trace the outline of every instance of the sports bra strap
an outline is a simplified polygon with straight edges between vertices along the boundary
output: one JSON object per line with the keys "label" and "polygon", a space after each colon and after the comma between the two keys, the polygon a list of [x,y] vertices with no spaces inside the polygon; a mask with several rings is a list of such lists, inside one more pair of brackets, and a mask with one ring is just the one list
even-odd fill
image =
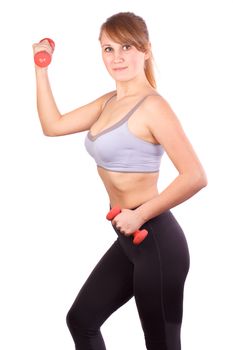
{"label": "sports bra strap", "polygon": [[126,114],[125,118],[129,118],[138,108],[144,101],[149,95],[147,95],[143,97],[130,111]]}
{"label": "sports bra strap", "polygon": [[156,93],[154,94],[149,94],[143,97],[131,110],[127,113],[123,119],[126,120],[124,119],[129,119],[130,117],[138,108],[144,101],[148,96],[159,95]]}
{"label": "sports bra strap", "polygon": [[114,96],[116,96],[116,94],[114,94],[104,102],[102,110],[103,111],[108,103],[109,103]]}

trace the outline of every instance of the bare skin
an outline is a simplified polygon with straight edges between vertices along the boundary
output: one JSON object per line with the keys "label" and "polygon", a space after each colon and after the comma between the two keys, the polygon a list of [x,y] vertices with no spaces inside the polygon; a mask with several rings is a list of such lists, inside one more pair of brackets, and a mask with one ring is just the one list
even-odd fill
{"label": "bare skin", "polygon": [[[111,205],[120,205],[122,209],[121,213],[114,218],[113,223],[123,234],[129,235],[141,227],[143,223],[167,210],[172,208],[191,197],[207,184],[206,176],[203,168],[177,117],[166,100],[153,89],[145,76],[144,67],[145,60],[150,56],[150,51],[143,52],[139,51],[133,46],[120,44],[113,41],[103,32],[101,39],[102,57],[107,70],[116,83],[116,91],[110,92],[85,105],[61,116],[54,100],[47,75],[47,68],[43,69],[36,67],[37,97],[38,112],[44,134],[48,136],[59,136],[89,130],[93,137],[117,122],[143,97],[149,95],[139,108],[135,111],[128,121],[129,131],[143,140],[156,144],[161,144],[177,170],[179,175],[162,192],[158,193],[157,185],[159,173],[132,173],[114,172],[98,167],[98,171],[108,194]],[[34,53],[44,49],[51,51],[46,41],[42,43],[33,45]],[[104,107],[106,101],[113,96],[112,100]],[[130,209],[138,207],[135,211]]]}
{"label": "bare skin", "polygon": [[122,208],[135,208],[158,195],[157,183],[158,177],[158,173],[151,173],[144,175],[136,173],[128,174],[111,172],[99,167],[98,168],[98,172],[104,184],[109,196],[110,202],[112,207],[118,205]]}

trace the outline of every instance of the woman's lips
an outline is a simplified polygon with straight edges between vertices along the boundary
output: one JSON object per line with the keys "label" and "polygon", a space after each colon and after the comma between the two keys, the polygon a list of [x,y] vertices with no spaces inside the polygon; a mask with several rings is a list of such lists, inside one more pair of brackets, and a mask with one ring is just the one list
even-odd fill
{"label": "woman's lips", "polygon": [[113,68],[114,71],[121,71],[127,69],[127,67],[120,67],[116,68]]}

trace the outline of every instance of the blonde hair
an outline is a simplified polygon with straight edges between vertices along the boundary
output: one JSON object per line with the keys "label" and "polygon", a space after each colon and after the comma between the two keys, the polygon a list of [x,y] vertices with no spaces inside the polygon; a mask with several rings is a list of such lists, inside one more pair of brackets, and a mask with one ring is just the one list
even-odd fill
{"label": "blonde hair", "polygon": [[135,46],[138,51],[145,52],[150,50],[150,57],[145,61],[145,65],[144,69],[146,77],[151,86],[156,89],[156,83],[153,66],[153,56],[149,46],[149,35],[146,23],[140,16],[138,16],[131,12],[120,12],[110,17],[102,24],[100,29],[99,40],[101,40],[102,33],[105,32],[110,38],[116,42],[121,43],[127,43]]}

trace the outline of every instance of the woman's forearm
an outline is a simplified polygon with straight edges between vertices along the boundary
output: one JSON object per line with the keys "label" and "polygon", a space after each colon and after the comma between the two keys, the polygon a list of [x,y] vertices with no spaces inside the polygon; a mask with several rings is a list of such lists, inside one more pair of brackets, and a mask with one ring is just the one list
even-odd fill
{"label": "woman's forearm", "polygon": [[147,222],[150,219],[157,216],[165,211],[170,209],[185,201],[191,197],[200,190],[207,185],[207,180],[205,174],[201,173],[196,175],[186,173],[178,175],[172,183],[156,197],[146,202],[136,209],[136,211],[141,218],[143,223]]}
{"label": "woman's forearm", "polygon": [[47,69],[36,69],[36,79],[37,101],[37,107],[38,113],[43,131],[45,135],[51,135],[52,127],[55,122],[61,118],[61,115],[56,105],[49,82]]}

